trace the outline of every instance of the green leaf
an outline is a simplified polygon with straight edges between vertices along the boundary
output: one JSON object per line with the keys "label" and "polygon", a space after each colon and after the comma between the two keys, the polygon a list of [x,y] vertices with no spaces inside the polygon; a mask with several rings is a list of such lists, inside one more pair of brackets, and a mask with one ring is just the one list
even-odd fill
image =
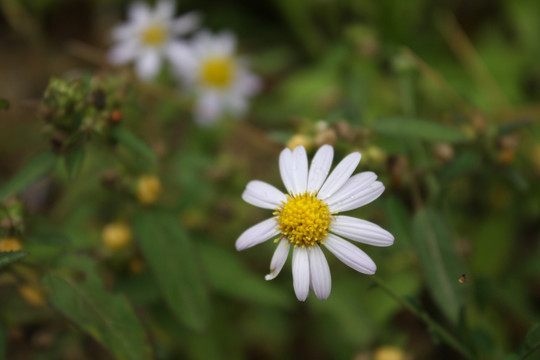
{"label": "green leaf", "polygon": [[424,140],[438,142],[447,142],[452,143],[465,142],[469,140],[466,134],[460,130],[456,128],[432,121],[422,119],[402,117],[388,117],[377,119],[373,125],[375,132],[381,135],[411,139],[412,140]]}
{"label": "green leaf", "polygon": [[7,349],[6,332],[4,327],[1,323],[0,325],[0,360],[4,360],[6,359]]}
{"label": "green leaf", "polygon": [[0,252],[0,267],[6,266],[21,259],[22,258],[28,255],[30,253],[23,251],[14,251],[12,252]]}
{"label": "green leaf", "polygon": [[201,244],[200,249],[203,263],[210,284],[212,288],[221,293],[234,298],[262,305],[267,305],[287,308],[292,305],[291,301],[292,297],[275,284],[265,281],[262,273],[258,276],[249,271],[237,257],[224,249],[216,246]]}
{"label": "green leaf", "polygon": [[441,170],[438,176],[441,181],[445,181],[462,176],[463,176],[479,169],[481,164],[482,160],[479,154],[475,152],[471,151],[465,151],[459,155],[452,161],[443,168]]}
{"label": "green leaf", "polygon": [[175,315],[186,325],[195,330],[200,331],[204,329],[208,321],[210,305],[208,296],[196,254],[191,242],[176,216],[166,211],[154,209],[144,209],[137,214],[133,223],[134,230],[141,249],[155,276],[159,287],[166,302]]}
{"label": "green leaf", "polygon": [[77,283],[65,277],[51,273],[45,276],[43,283],[52,289],[50,300],[55,308],[66,316],[84,331],[94,338],[105,348],[113,354],[115,359],[124,360],[139,360],[152,359],[151,347],[147,344],[145,330],[128,302],[123,296],[112,294],[106,291],[101,283],[89,282]]}
{"label": "green leaf", "polygon": [[128,149],[141,156],[145,159],[150,162],[155,162],[156,158],[154,153],[149,146],[145,143],[138,137],[123,126],[119,126],[114,130],[113,134],[117,141]]}
{"label": "green leaf", "polygon": [[70,179],[75,178],[79,173],[82,167],[84,161],[85,155],[85,150],[83,146],[75,146],[68,151],[64,156],[64,163]]}
{"label": "green leaf", "polygon": [[418,211],[415,215],[413,222],[414,243],[427,284],[428,288],[432,297],[443,312],[452,322],[457,323],[459,314],[459,310],[464,299],[462,293],[463,286],[458,281],[458,277],[464,272],[464,268],[459,263],[452,239],[451,231],[439,213],[433,209],[424,208]]}
{"label": "green leaf", "polygon": [[1,99],[0,97],[0,110],[8,110],[10,107],[10,103],[8,100],[4,99]]}
{"label": "green leaf", "polygon": [[6,183],[0,188],[0,200],[5,198],[10,195],[16,194],[23,190],[37,180],[43,177],[53,169],[56,161],[56,157],[51,151],[46,151],[36,156],[32,159],[21,169]]}

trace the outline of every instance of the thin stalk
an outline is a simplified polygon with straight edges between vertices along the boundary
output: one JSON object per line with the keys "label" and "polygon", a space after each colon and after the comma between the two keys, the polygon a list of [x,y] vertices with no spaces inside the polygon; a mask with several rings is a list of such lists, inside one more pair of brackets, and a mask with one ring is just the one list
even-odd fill
{"label": "thin stalk", "polygon": [[448,345],[458,352],[467,359],[474,359],[474,358],[470,351],[456,338],[445,329],[425,312],[417,308],[405,300],[386,285],[382,280],[375,276],[371,276],[371,278],[375,284],[389,295],[409,310],[419,318]]}

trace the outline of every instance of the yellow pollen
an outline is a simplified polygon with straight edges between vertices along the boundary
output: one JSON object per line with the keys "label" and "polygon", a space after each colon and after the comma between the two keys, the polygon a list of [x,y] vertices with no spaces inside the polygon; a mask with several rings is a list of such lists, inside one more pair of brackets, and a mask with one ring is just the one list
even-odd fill
{"label": "yellow pollen", "polygon": [[231,58],[224,57],[214,57],[216,58],[211,58],[205,61],[201,68],[200,73],[201,81],[205,84],[212,87],[220,88],[224,88],[229,86],[234,76],[235,69],[235,65]]}
{"label": "yellow pollen", "polygon": [[282,203],[273,214],[278,216],[279,227],[277,229],[282,233],[280,238],[286,238],[292,245],[310,248],[315,245],[321,244],[327,238],[331,223],[334,219],[326,203],[316,197],[316,193],[304,192],[306,193],[291,196],[287,195],[287,201]]}
{"label": "yellow pollen", "polygon": [[142,33],[142,41],[145,45],[152,46],[158,46],[162,44],[165,40],[166,36],[166,32],[164,27],[158,24],[154,24],[147,27]]}

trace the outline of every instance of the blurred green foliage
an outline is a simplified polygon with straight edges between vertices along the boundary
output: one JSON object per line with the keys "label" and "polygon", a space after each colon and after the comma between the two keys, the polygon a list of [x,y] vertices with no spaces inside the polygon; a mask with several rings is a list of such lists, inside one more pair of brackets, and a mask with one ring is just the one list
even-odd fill
{"label": "blurred green foliage", "polygon": [[[201,129],[192,121],[190,100],[172,84],[167,68],[154,83],[139,83],[127,69],[112,69],[102,61],[110,28],[121,20],[128,1],[2,0],[0,10],[0,70],[0,122],[0,237],[20,238],[24,251],[0,254],[0,359],[152,359],[275,359],[377,359],[377,349],[384,345],[398,346],[409,359],[457,359],[463,357],[432,326],[438,323],[476,359],[540,359],[540,264],[540,133],[538,100],[540,95],[540,2],[532,0],[504,1],[288,1],[249,2],[179,1],[178,11],[200,10],[209,28],[235,30],[242,51],[263,79],[264,89],[252,104],[249,117],[242,122],[227,118],[212,128]],[[305,304],[295,301],[289,263],[277,280],[264,282],[274,245],[264,244],[238,255],[233,244],[240,233],[268,214],[242,202],[240,196],[248,180],[258,178],[280,187],[277,154],[297,134],[311,153],[324,142],[334,144],[337,161],[356,149],[364,154],[359,171],[375,171],[387,188],[381,199],[351,214],[386,227],[396,238],[393,247],[366,249],[378,266],[378,277],[398,296],[398,302],[365,276],[357,274],[329,256],[334,288],[329,300],[320,302],[312,295]],[[119,221],[131,224],[134,239],[121,249],[111,250],[102,232],[105,225]],[[163,189],[151,206],[139,202],[140,178],[149,174],[159,179]],[[39,110],[31,105],[41,98]],[[457,281],[464,272],[467,282]]]}

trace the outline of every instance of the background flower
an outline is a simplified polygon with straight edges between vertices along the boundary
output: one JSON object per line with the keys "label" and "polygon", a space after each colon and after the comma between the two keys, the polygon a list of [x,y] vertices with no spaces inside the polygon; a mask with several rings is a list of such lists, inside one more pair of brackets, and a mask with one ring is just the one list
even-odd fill
{"label": "background flower", "polygon": [[175,8],[175,2],[167,0],[161,0],[156,3],[155,9],[151,9],[146,3],[138,1],[131,4],[128,11],[128,21],[112,29],[112,38],[116,43],[109,52],[108,57],[112,64],[123,64],[135,61],[135,70],[140,79],[150,79],[156,76],[161,67],[163,58],[179,63],[189,55],[187,45],[178,39],[179,36],[185,35],[196,29],[199,23],[199,16],[194,12],[186,14],[178,18],[174,18]]}
{"label": "background flower", "polygon": [[259,79],[249,71],[247,61],[236,56],[236,38],[231,32],[221,32],[214,35],[207,31],[201,31],[191,39],[192,58],[188,61],[181,59],[175,62],[178,74],[184,82],[187,89],[193,91],[196,97],[195,114],[196,120],[203,125],[210,125],[226,114],[236,117],[242,116],[247,110],[249,105],[248,101],[250,97],[258,92],[260,88]]}

